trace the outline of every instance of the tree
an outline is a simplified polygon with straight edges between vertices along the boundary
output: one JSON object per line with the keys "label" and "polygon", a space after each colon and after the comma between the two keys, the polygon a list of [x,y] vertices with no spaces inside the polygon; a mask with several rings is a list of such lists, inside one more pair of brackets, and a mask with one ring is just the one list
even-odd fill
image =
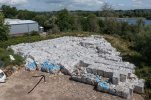
{"label": "tree", "polygon": [[138,19],[136,23],[137,23],[138,27],[138,32],[140,32],[143,28],[145,24],[143,19],[141,18],[139,19]]}
{"label": "tree", "polygon": [[17,18],[22,19],[29,20],[33,19],[36,15],[36,13],[31,11],[25,10],[19,10],[17,16]]}
{"label": "tree", "polygon": [[74,22],[73,23],[73,29],[71,30],[82,31],[82,29],[81,20],[79,19],[81,19],[80,16],[77,15],[77,14],[73,14],[75,15],[72,15],[72,18]]}
{"label": "tree", "polygon": [[60,11],[57,17],[58,21],[57,22],[58,27],[59,25],[60,31],[69,31],[73,29],[74,18],[73,20],[72,17],[68,11],[67,9],[64,9]]}
{"label": "tree", "polygon": [[80,17],[80,20],[83,32],[84,31],[89,31],[88,29],[89,25],[88,27],[88,22],[86,17]]}
{"label": "tree", "polygon": [[60,32],[59,28],[56,23],[57,23],[57,18],[54,16],[53,15],[50,19],[45,22],[45,28],[46,26],[48,30],[49,28],[49,33],[59,33]]}
{"label": "tree", "polygon": [[4,25],[4,16],[1,12],[0,14],[0,41],[3,41],[8,39],[8,37],[9,29],[7,25]]}
{"label": "tree", "polygon": [[87,17],[88,29],[88,31],[93,32],[99,32],[99,29],[98,20],[96,16],[97,15],[91,14]]}
{"label": "tree", "polygon": [[16,16],[18,13],[17,9],[15,8],[17,7],[11,7],[6,5],[2,5],[1,9],[2,9],[5,17],[8,18],[12,18],[16,17]]}
{"label": "tree", "polygon": [[101,13],[100,11],[101,16],[106,17],[116,17],[117,15],[115,11],[113,10],[112,6],[107,3],[106,3],[102,6],[101,11]]}
{"label": "tree", "polygon": [[48,18],[46,16],[42,15],[37,15],[32,19],[36,21],[40,24],[40,25],[44,27],[45,26],[45,22]]}
{"label": "tree", "polygon": [[151,62],[151,41],[150,43],[151,39],[151,33],[150,35],[151,31],[151,26],[147,26],[143,29],[145,30],[143,30],[137,34],[136,33],[135,40],[134,41],[136,50],[139,51],[148,62]]}

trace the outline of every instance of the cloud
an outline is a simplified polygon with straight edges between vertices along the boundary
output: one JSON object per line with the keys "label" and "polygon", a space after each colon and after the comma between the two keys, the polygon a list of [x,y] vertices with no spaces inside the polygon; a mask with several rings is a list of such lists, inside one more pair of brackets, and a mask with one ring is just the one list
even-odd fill
{"label": "cloud", "polygon": [[102,5],[106,2],[113,6],[114,9],[130,9],[147,8],[151,8],[151,0],[0,0],[0,5],[4,5],[2,4],[14,6],[18,8],[19,9],[25,9],[37,11],[54,11],[59,10],[65,8],[69,9],[70,10],[89,10],[93,11],[96,10],[100,10]]}
{"label": "cloud", "polygon": [[151,7],[150,8],[151,3],[151,0],[132,0],[133,4],[132,6],[135,8],[140,8],[145,9],[143,8],[150,9]]}
{"label": "cloud", "polygon": [[67,8],[73,10],[81,10],[79,9],[86,10],[90,10],[99,9],[101,6],[106,0],[43,0],[44,2],[53,6],[57,6],[58,5],[63,8]]}
{"label": "cloud", "polygon": [[0,0],[0,5],[5,5],[3,4],[8,5],[16,6],[25,4],[29,1],[25,0]]}
{"label": "cloud", "polygon": [[138,5],[142,4],[142,0],[132,0],[134,4]]}
{"label": "cloud", "polygon": [[43,0],[44,2],[49,3],[55,3],[53,4],[63,3],[61,4],[68,3],[68,4],[71,3],[69,4],[78,3],[83,3],[81,4],[85,3],[83,4],[94,3],[99,3],[99,4],[104,2],[105,1],[107,0]]}

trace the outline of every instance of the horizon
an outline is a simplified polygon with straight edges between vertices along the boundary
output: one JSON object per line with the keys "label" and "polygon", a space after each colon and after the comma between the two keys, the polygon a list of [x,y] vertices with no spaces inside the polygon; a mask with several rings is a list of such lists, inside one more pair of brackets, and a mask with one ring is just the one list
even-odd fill
{"label": "horizon", "polygon": [[104,4],[107,3],[112,6],[113,9],[116,10],[127,10],[144,9],[151,9],[150,3],[151,5],[151,0],[144,0],[146,1],[140,0],[127,0],[123,1],[117,0],[85,0],[68,0],[0,0],[0,5],[7,5],[15,7],[18,9],[22,10],[27,9],[27,10],[39,12],[58,11],[65,8],[71,11],[75,11],[79,10],[84,11],[99,11]]}

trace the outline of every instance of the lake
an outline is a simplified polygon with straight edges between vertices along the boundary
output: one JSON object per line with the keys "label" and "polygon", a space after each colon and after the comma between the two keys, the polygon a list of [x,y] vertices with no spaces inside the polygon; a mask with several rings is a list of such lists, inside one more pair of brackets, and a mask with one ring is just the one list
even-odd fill
{"label": "lake", "polygon": [[[119,21],[126,22],[128,22],[128,24],[133,24],[133,25],[137,23],[137,20],[140,18],[115,18]],[[151,20],[143,19],[145,25],[151,25]],[[99,18],[104,20],[106,18],[103,17],[101,17]]]}
{"label": "lake", "polygon": [[[136,18],[117,18],[118,21],[128,22],[128,24],[136,24],[138,19]],[[151,25],[151,20],[143,19],[145,25]]]}

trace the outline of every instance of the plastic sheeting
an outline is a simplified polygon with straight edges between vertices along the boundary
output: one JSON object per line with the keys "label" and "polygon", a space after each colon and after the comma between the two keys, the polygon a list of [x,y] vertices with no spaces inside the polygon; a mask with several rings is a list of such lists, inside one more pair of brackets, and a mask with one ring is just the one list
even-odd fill
{"label": "plastic sheeting", "polygon": [[101,90],[105,90],[103,91],[109,90],[109,83],[105,82],[99,82],[98,84],[98,88]]}
{"label": "plastic sheeting", "polygon": [[27,57],[25,66],[27,70],[36,70],[37,66],[35,61],[33,59],[29,58],[28,59]]}
{"label": "plastic sheeting", "polygon": [[50,63],[47,61],[45,61],[45,62],[41,64],[41,69],[42,71],[46,71],[46,72],[54,74],[60,71],[61,70],[61,66],[54,64]]}

